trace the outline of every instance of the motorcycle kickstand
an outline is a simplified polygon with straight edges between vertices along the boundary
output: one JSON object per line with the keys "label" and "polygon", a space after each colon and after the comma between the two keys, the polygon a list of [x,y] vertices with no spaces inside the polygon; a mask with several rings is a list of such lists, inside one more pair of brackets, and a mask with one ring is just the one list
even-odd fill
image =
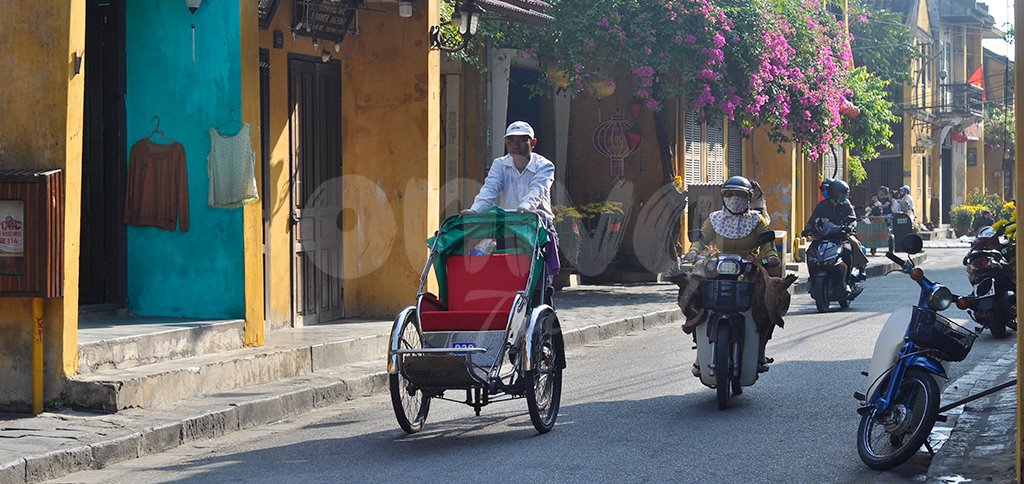
{"label": "motorcycle kickstand", "polygon": [[924,444],[930,455],[930,457],[934,457],[936,453],[932,446],[930,442],[926,441]]}

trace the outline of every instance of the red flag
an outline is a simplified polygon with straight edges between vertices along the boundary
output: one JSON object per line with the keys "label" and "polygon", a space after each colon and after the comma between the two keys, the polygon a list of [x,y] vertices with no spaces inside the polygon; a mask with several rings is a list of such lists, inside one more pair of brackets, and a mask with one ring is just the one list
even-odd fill
{"label": "red flag", "polygon": [[974,85],[983,89],[982,96],[982,100],[985,101],[984,84],[984,78],[983,65],[979,65],[976,70],[972,73],[967,82],[972,85]]}

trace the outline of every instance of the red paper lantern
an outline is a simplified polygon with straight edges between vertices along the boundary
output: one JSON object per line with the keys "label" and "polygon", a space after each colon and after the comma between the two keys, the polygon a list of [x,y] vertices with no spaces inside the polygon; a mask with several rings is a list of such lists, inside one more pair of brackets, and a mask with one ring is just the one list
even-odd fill
{"label": "red paper lantern", "polygon": [[634,98],[629,101],[627,105],[627,109],[630,114],[630,116],[633,121],[637,121],[641,112],[643,108],[643,104],[642,101],[636,98]]}
{"label": "red paper lantern", "polygon": [[854,120],[858,118],[860,114],[860,108],[847,99],[844,99],[843,105],[840,108],[840,113],[845,116],[852,120]]}

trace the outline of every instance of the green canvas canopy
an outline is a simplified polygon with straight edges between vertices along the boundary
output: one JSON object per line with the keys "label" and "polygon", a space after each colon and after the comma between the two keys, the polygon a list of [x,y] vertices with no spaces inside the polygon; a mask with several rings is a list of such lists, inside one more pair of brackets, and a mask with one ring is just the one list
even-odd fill
{"label": "green canvas canopy", "polygon": [[[432,262],[439,287],[439,297],[447,302],[446,257],[467,254],[480,240],[491,239],[496,240],[497,246],[493,253],[498,254],[533,254],[535,247],[544,246],[549,240],[548,231],[543,227],[540,216],[532,212],[506,211],[496,206],[481,212],[463,215],[457,215],[446,218],[435,236],[427,240],[427,244],[438,254]],[[544,262],[543,256],[536,256],[531,272],[536,275],[540,275]],[[541,281],[535,276],[534,286]]]}

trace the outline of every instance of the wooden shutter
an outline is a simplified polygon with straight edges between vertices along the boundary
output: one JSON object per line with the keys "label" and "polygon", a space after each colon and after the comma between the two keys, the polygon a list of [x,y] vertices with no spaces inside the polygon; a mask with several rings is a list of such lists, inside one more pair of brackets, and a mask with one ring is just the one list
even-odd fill
{"label": "wooden shutter", "polygon": [[685,139],[684,157],[685,165],[684,185],[688,186],[692,184],[700,184],[704,183],[701,160],[701,126],[699,122],[699,117],[697,111],[691,110],[686,113],[684,129]]}
{"label": "wooden shutter", "polygon": [[708,153],[707,158],[708,183],[716,184],[724,182],[725,168],[724,139],[724,120],[721,114],[709,116],[706,126],[707,146]]}
{"label": "wooden shutter", "polygon": [[742,175],[742,144],[743,139],[739,129],[739,123],[729,123],[728,130],[728,174],[731,176]]}

